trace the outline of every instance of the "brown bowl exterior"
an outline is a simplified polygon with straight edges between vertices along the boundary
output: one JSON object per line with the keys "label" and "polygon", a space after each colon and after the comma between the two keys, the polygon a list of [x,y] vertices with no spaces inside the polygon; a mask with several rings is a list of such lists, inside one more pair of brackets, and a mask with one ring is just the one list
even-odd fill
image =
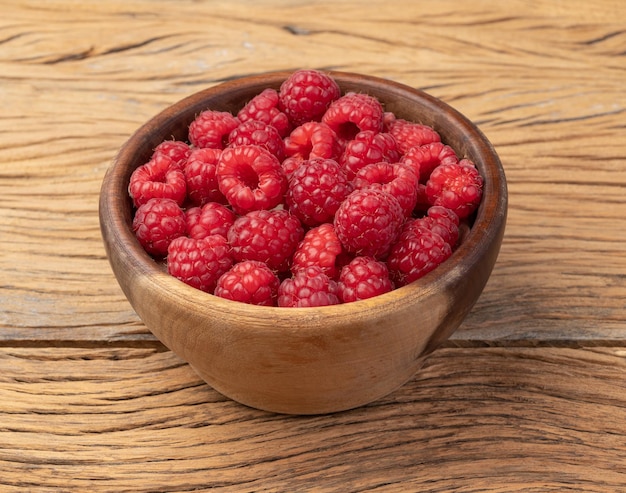
{"label": "brown bowl exterior", "polygon": [[247,101],[267,87],[278,88],[289,72],[276,72],[226,82],[195,94],[166,109],[139,129],[122,148],[103,180],[100,201],[100,224],[106,251],[115,276],[129,301],[146,326],[160,341],[193,367],[202,379],[223,395],[251,407],[280,413],[315,414],[342,411],[372,402],[398,388],[414,375],[428,355],[457,329],[480,295],[496,262],[504,232],[507,209],[507,192],[505,176],[497,154],[479,129],[458,112],[441,101],[413,88],[378,78],[344,72],[330,72],[344,91],[364,92],[379,98],[387,109],[401,118],[431,125],[457,153],[474,161],[485,180],[483,199],[469,235],[448,260],[434,271],[412,284],[372,299],[341,305],[316,308],[268,308],[234,302],[210,295],[188,286],[169,275],[142,250],[131,229],[132,207],[127,191],[130,175],[135,168],[147,161],[155,146],[168,137],[186,141],[188,125],[198,113],[208,108],[236,113]]}

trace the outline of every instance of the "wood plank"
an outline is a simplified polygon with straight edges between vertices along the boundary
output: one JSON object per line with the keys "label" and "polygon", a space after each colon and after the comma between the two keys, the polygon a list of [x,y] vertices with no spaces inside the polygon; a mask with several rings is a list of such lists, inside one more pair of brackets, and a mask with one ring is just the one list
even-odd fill
{"label": "wood plank", "polygon": [[171,353],[147,349],[0,348],[0,484],[2,491],[218,491],[313,491],[534,492],[538,491],[619,492],[626,483],[626,353],[623,348],[499,348],[447,349],[436,351],[414,379],[391,395],[369,406],[333,415],[306,417],[281,416],[250,409],[225,399],[200,381],[189,367]]}
{"label": "wood plank", "polygon": [[60,0],[45,2],[4,2],[0,30],[0,100],[3,110],[0,122],[0,345],[63,341],[66,345],[120,344],[142,345],[155,342],[128,305],[111,274],[100,239],[96,210],[100,180],[119,147],[135,128],[164,107],[201,88],[244,74],[306,66],[364,72],[425,89],[451,104],[477,122],[500,153],[509,180],[510,210],[506,237],[492,278],[476,307],[453,341],[460,345],[507,344],[622,344],[626,341],[625,240],[626,141],[615,137],[623,130],[626,99],[623,83],[626,68],[625,3],[605,0],[601,7],[582,1],[566,2],[435,2],[425,9],[421,4],[391,1],[371,9],[356,1],[277,2],[273,1],[160,2],[158,8],[145,0],[74,3]]}

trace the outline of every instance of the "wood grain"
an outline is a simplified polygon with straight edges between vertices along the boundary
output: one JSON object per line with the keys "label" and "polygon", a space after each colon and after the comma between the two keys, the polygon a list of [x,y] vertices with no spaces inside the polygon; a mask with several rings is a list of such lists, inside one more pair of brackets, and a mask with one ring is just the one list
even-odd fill
{"label": "wood grain", "polygon": [[357,410],[327,416],[287,417],[249,409],[222,398],[171,353],[145,349],[57,349],[4,348],[0,352],[0,490],[8,491],[101,491],[382,491],[465,492],[483,491],[554,492],[622,491],[626,481],[626,439],[626,358],[622,348],[595,348],[590,350],[517,348],[449,349],[436,351],[422,372],[407,385],[389,397]]}
{"label": "wood grain", "polygon": [[109,163],[131,132],[155,113],[194,91],[243,74],[305,66],[355,71],[393,79],[425,90],[449,103],[478,123],[500,153],[509,181],[511,207],[505,241],[493,276],[473,313],[453,338],[459,344],[567,344],[573,339],[622,345],[626,338],[624,277],[626,273],[624,199],[626,143],[615,137],[624,129],[626,46],[624,3],[604,0],[599,8],[584,2],[474,2],[471,7],[454,1],[423,3],[390,2],[366,8],[359,2],[174,2],[92,2],[70,5],[61,0],[46,2],[3,2],[0,24],[0,65],[2,114],[0,140],[0,235],[4,246],[0,257],[2,313],[0,319],[2,344],[63,341],[67,344],[118,343],[143,344],[151,339],[117,287],[104,256],[97,221],[98,186]]}

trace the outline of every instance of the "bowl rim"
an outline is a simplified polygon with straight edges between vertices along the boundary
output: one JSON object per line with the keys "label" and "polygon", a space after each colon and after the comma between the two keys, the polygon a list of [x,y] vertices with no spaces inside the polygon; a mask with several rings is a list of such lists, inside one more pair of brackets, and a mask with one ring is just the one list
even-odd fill
{"label": "bowl rim", "polygon": [[[102,183],[99,204],[100,224],[109,260],[111,244],[115,243],[116,253],[128,268],[132,268],[138,276],[148,276],[162,291],[167,291],[175,298],[200,308],[208,302],[227,313],[233,311],[250,319],[266,318],[286,319],[305,331],[307,326],[302,320],[319,321],[312,326],[320,325],[328,318],[347,318],[356,311],[367,312],[386,305],[417,303],[435,290],[448,290],[460,276],[466,276],[473,264],[485,254],[498,235],[502,235],[507,214],[508,194],[506,179],[501,161],[492,145],[476,124],[447,103],[421,90],[395,81],[353,72],[325,71],[338,82],[343,92],[363,84],[391,88],[413,99],[417,98],[423,106],[438,111],[444,110],[448,119],[463,127],[463,133],[469,135],[467,142],[473,153],[472,157],[484,180],[483,198],[476,212],[473,225],[462,243],[446,261],[417,281],[369,299],[342,304],[310,308],[291,308],[258,306],[225,299],[196,289],[171,276],[144,250],[136,239],[131,227],[131,208],[118,215],[114,211],[123,211],[130,198],[111,191],[128,189],[126,179],[131,173],[122,165],[131,159],[138,149],[146,145],[146,133],[173,121],[179,110],[191,106],[201,106],[203,102],[225,91],[232,91],[234,100],[239,92],[248,90],[250,85],[264,86],[277,85],[294,71],[274,71],[228,80],[191,94],[159,112],[138,128],[122,146],[106,172]],[[281,330],[282,325],[276,324],[275,330]]]}

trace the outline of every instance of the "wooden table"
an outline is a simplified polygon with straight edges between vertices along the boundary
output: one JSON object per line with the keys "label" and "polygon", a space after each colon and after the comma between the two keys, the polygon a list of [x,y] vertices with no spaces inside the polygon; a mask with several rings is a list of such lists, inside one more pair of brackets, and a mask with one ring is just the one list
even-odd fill
{"label": "wooden table", "polygon": [[[141,491],[150,492],[221,491],[617,492],[626,490],[626,6],[622,1],[441,1],[437,2],[273,1],[154,2],[138,0],[95,2],[4,0],[0,11],[0,491]],[[218,395],[148,332],[125,299],[109,267],[100,237],[97,206],[100,183],[118,148],[142,122],[183,97],[224,80],[252,73],[302,67],[343,70],[380,76],[426,90],[457,108],[478,124],[499,152],[509,181],[510,207],[506,236],[491,279],[469,318],[411,382],[388,397],[360,409],[328,416],[302,417],[274,415],[243,407]]]}

